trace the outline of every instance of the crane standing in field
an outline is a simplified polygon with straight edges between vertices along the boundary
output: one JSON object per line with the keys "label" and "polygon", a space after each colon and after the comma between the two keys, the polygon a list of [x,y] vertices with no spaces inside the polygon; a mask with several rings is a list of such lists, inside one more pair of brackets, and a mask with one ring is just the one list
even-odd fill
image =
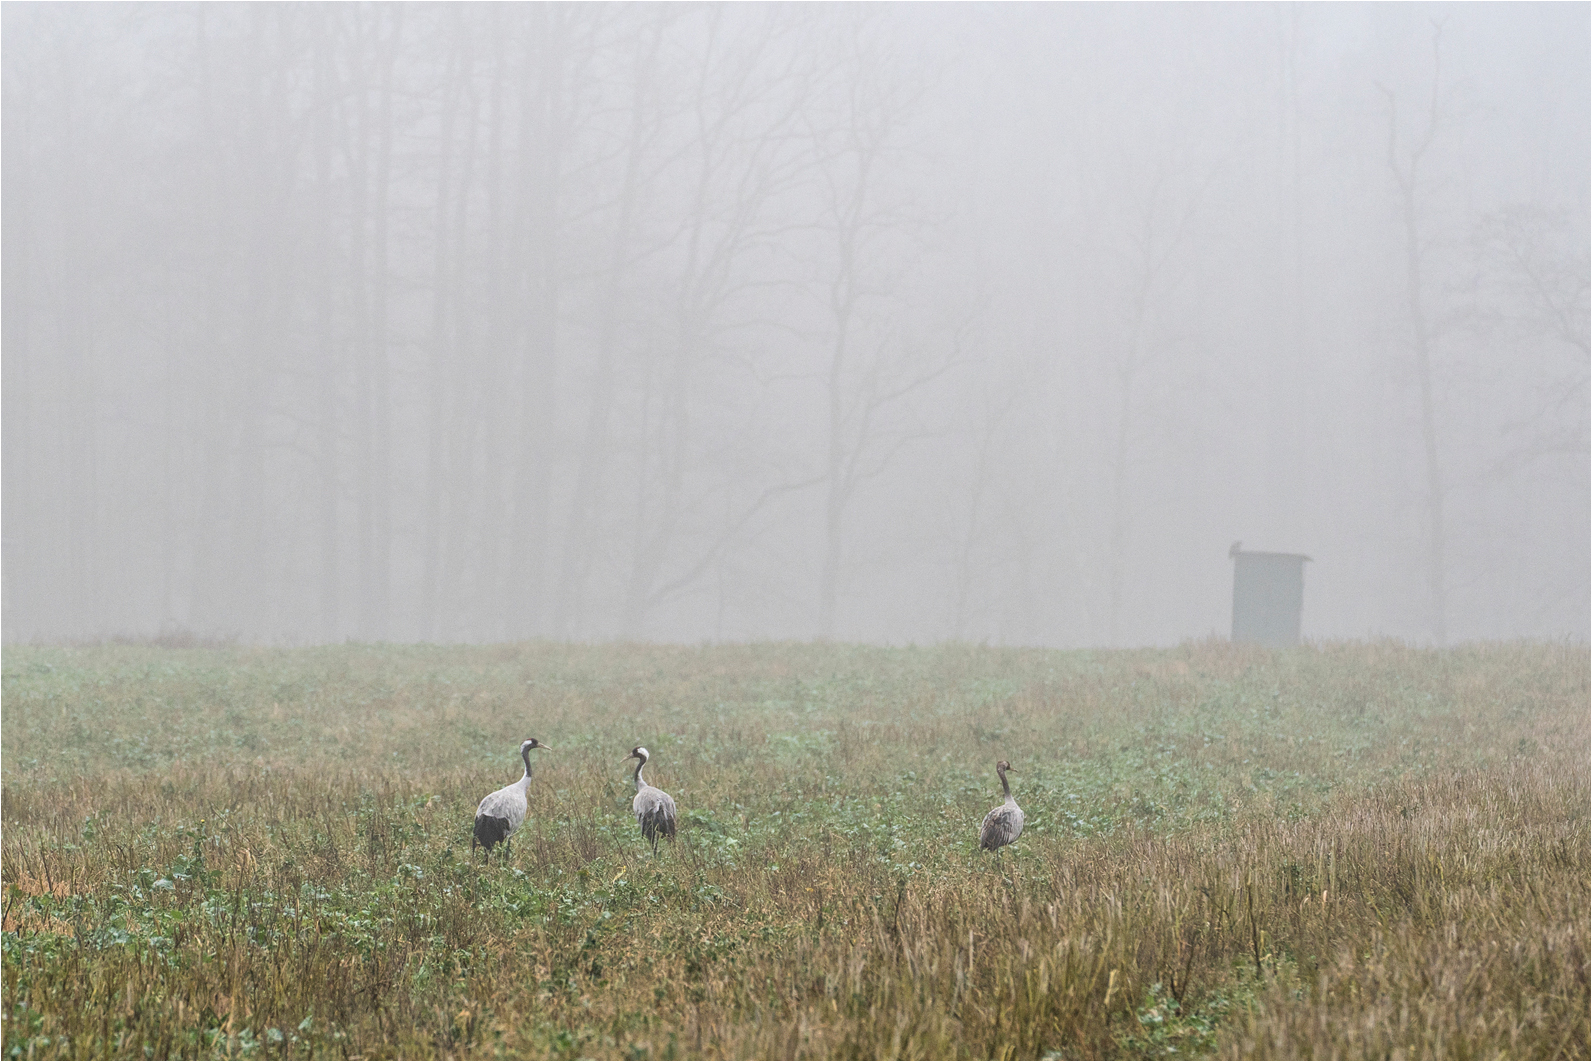
{"label": "crane standing in field", "polygon": [[636,746],[626,759],[638,759],[635,775],[637,794],[633,801],[633,810],[644,839],[650,842],[656,857],[659,836],[667,837],[672,843],[676,833],[676,804],[668,794],[644,781],[642,771],[650,756],[646,747]]}
{"label": "crane standing in field", "polygon": [[531,774],[529,752],[533,749],[551,749],[533,738],[521,743],[520,752],[524,765],[524,774],[519,781],[491,793],[479,803],[474,823],[471,852],[473,857],[477,844],[485,845],[488,862],[492,848],[500,842],[504,843],[506,856],[510,838],[525,820],[528,809],[528,791]]}
{"label": "crane standing in field", "polygon": [[1015,841],[1021,834],[1024,823],[1024,814],[1013,797],[1006,775],[1011,768],[1007,761],[1002,760],[995,765],[1002,785],[1005,798],[1002,804],[992,809],[984,818],[980,832],[980,850],[996,850]]}

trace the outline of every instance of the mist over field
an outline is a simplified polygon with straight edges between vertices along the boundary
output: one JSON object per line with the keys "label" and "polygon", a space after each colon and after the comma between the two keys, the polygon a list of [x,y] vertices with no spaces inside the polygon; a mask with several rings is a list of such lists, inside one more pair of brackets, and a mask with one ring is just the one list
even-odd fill
{"label": "mist over field", "polygon": [[7,1058],[1586,1058],[1592,1041],[1589,598],[1591,594],[1592,7],[1582,4],[80,4],[0,3],[0,636],[0,1054]]}
{"label": "mist over field", "polygon": [[1311,640],[1389,635],[1417,642],[1589,636],[1589,8],[1584,4],[1499,5],[8,5],[3,6],[3,632],[8,642],[184,632],[252,641],[801,638],[1067,646],[1167,644],[1228,630],[1232,544],[1307,554],[1303,632]]}

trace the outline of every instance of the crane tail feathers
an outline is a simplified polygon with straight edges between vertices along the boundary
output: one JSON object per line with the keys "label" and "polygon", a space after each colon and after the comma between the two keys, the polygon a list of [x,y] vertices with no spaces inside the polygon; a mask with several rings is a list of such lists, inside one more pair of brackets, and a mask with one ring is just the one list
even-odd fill
{"label": "crane tail feathers", "polygon": [[677,825],[675,816],[667,813],[664,809],[650,809],[639,814],[637,818],[644,840],[655,843],[659,837],[673,841],[676,836]]}
{"label": "crane tail feathers", "polygon": [[490,851],[496,844],[506,841],[512,831],[512,827],[508,819],[484,814],[477,814],[474,825],[474,840],[485,846]]}

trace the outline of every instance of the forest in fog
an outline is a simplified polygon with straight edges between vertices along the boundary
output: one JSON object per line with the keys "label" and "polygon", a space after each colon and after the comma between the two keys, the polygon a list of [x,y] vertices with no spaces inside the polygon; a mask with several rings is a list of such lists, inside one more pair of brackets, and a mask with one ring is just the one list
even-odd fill
{"label": "forest in fog", "polygon": [[1106,646],[1168,643],[1228,629],[1232,544],[1306,554],[1305,637],[1397,636],[1415,641],[1589,636],[1589,8],[1585,5],[10,4],[2,17],[3,635],[9,641],[181,633],[262,641],[785,638]]}

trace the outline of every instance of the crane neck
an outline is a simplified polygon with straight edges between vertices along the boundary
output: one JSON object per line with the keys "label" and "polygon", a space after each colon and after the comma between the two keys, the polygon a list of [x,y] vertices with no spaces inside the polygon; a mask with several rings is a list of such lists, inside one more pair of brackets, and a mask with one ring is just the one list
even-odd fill
{"label": "crane neck", "polygon": [[639,761],[635,773],[635,781],[638,792],[647,786],[647,783],[643,780],[642,771],[646,763],[644,759]]}
{"label": "crane neck", "polygon": [[522,750],[522,759],[524,763],[524,773],[520,782],[521,786],[528,787],[531,775],[531,768],[529,756],[529,749],[527,748]]}
{"label": "crane neck", "polygon": [[1004,770],[998,768],[998,774],[1002,785],[1005,802],[1015,802]]}

